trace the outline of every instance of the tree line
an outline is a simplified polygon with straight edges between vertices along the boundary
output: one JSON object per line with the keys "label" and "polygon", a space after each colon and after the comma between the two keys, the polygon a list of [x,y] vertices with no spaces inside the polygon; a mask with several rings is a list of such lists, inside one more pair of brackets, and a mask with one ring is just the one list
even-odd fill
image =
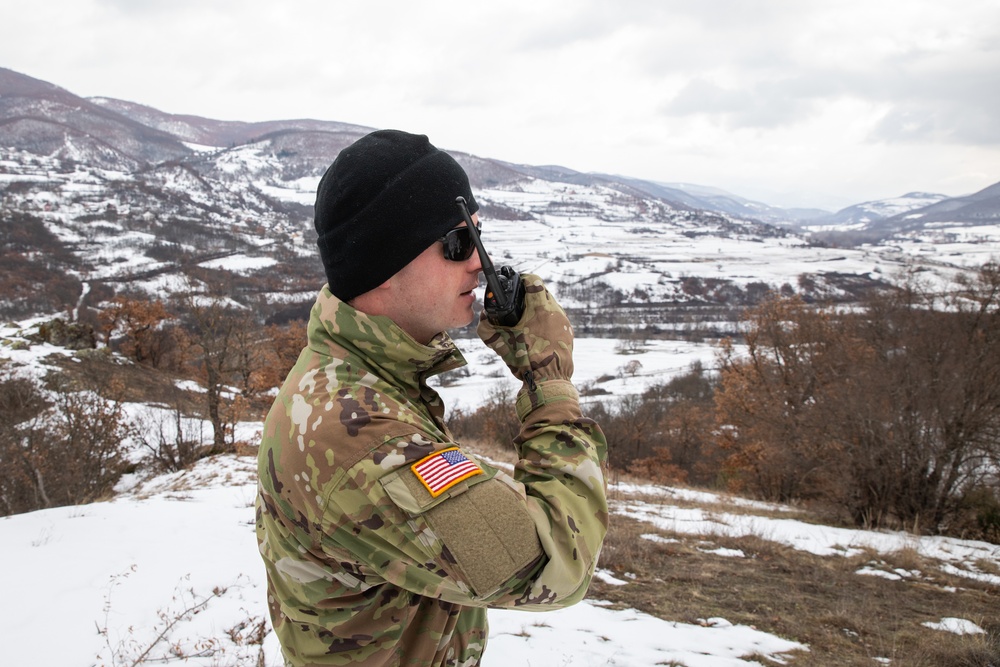
{"label": "tree line", "polygon": [[[235,303],[220,293],[191,294],[171,301],[119,295],[109,300],[91,322],[49,321],[38,328],[39,339],[79,351],[74,373],[50,372],[41,384],[0,365],[0,469],[0,515],[89,502],[108,496],[123,475],[144,466],[154,469],[179,470],[206,456],[236,451],[240,444],[235,431],[238,422],[260,420],[270,401],[269,392],[280,384],[305,344],[305,322],[297,319],[282,325],[264,325],[257,310]],[[178,380],[192,380],[200,386],[196,399],[182,398],[183,392],[162,392],[152,402],[172,406],[174,424],[147,424],[126,412],[126,400],[134,400],[139,389],[128,382],[156,384],[151,378],[160,377],[159,384],[173,388]],[[207,440],[202,433],[186,433],[184,423],[192,413],[208,422],[212,431]],[[146,457],[137,461],[136,446]]]}
{"label": "tree line", "polygon": [[[774,501],[810,504],[858,526],[900,528],[1000,540],[1000,265],[991,262],[942,293],[911,279],[904,287],[871,291],[855,306],[820,306],[778,292],[745,312],[739,336],[721,342],[714,370],[698,365],[639,394],[587,405],[607,435],[612,475],[639,475],[660,483],[681,483],[725,489]],[[141,443],[155,466],[178,470],[203,456],[236,450],[235,424],[260,418],[305,341],[304,321],[265,326],[257,310],[233,303],[219,291],[168,301],[119,295],[107,301],[92,325],[48,323],[39,333],[70,346],[114,351],[134,366],[199,381],[202,391],[192,410],[211,424],[211,438],[183,434],[181,405],[176,408],[176,429],[139,428],[128,420],[123,408],[127,390],[109,361],[104,375],[85,386],[57,377],[43,389],[6,371],[0,373],[0,464],[7,473],[0,480],[0,514],[93,500],[107,494],[120,476],[137,465],[121,443]],[[496,391],[479,409],[451,413],[450,425],[458,438],[508,444],[518,431],[510,392]]]}
{"label": "tree line", "polygon": [[[904,287],[869,292],[856,306],[821,306],[777,293],[744,313],[740,336],[722,341],[713,373],[699,365],[640,394],[589,406],[589,413],[606,431],[612,475],[634,474],[662,483],[685,483],[724,489],[773,501],[808,504],[850,524],[981,538],[1000,543],[1000,265],[991,262],[944,293],[911,279]],[[458,415],[457,430],[503,441],[515,426],[499,417],[512,397],[495,394],[479,413]]]}
{"label": "tree line", "polygon": [[857,525],[904,527],[917,531],[963,533],[980,531],[1000,540],[1000,266],[992,262],[974,276],[960,278],[956,289],[941,294],[914,281],[899,289],[869,294],[857,309],[811,308],[793,299],[771,301],[748,314],[742,351],[728,343],[720,353],[720,375],[715,404],[719,446],[727,455],[723,464],[731,485],[776,500],[817,500],[840,508]]}

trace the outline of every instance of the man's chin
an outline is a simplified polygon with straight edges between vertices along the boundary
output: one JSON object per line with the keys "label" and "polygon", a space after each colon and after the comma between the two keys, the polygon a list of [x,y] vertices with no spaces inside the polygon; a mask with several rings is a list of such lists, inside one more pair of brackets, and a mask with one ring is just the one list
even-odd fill
{"label": "man's chin", "polygon": [[456,318],[457,323],[455,328],[461,328],[467,326],[473,322],[475,318],[475,314],[473,310],[470,306],[461,318]]}

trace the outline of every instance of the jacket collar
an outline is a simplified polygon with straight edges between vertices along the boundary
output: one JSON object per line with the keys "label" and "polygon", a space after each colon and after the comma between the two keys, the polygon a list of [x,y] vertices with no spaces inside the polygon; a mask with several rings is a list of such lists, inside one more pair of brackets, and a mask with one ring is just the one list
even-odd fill
{"label": "jacket collar", "polygon": [[426,391],[426,380],[430,377],[463,366],[467,362],[449,335],[443,332],[437,335],[426,345],[417,342],[388,317],[367,314],[357,310],[334,295],[324,285],[312,309],[308,329],[310,347],[321,351],[332,343],[342,348],[366,366],[372,372],[417,395]]}

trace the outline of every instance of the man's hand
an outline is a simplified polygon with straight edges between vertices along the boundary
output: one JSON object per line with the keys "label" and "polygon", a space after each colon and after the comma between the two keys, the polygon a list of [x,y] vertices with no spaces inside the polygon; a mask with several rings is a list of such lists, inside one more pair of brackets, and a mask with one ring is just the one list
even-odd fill
{"label": "man's hand", "polygon": [[531,274],[521,274],[525,289],[525,311],[519,322],[511,327],[499,327],[492,324],[483,315],[476,331],[484,342],[499,355],[514,375],[527,383],[533,391],[535,383],[550,380],[570,380],[573,372],[573,334],[571,325],[565,313],[538,276]]}

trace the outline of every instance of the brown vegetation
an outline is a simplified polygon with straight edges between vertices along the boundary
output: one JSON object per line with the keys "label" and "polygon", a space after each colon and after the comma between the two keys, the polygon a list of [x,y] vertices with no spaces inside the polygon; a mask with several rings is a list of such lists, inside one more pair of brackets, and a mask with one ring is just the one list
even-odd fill
{"label": "brown vegetation", "polygon": [[0,379],[0,466],[5,471],[0,477],[0,514],[4,515],[51,507],[87,503],[109,495],[114,485],[129,467],[125,441],[131,430],[121,402],[120,386],[111,386],[108,391],[116,397],[108,399],[72,386],[56,385],[51,403],[40,388],[30,380],[12,375],[7,371]]}
{"label": "brown vegetation", "polygon": [[[981,462],[997,464],[998,295],[1000,288],[996,267],[987,267],[945,303],[915,289],[871,299],[855,312],[826,311],[792,300],[768,301],[748,315],[746,333],[749,356],[724,346],[719,377],[698,366],[637,396],[587,409],[606,431],[614,476],[742,489],[762,497],[808,502],[817,509],[840,508],[851,521],[996,539],[1000,513],[996,479]],[[280,383],[304,343],[304,325],[264,326],[257,314],[218,298],[180,304],[123,299],[111,301],[96,339],[82,325],[51,322],[44,336],[113,347],[131,360],[123,365],[102,349],[79,353],[70,364],[74,379],[39,385],[6,372],[0,385],[0,514],[102,499],[129,466],[120,447],[126,435],[145,448],[152,468],[180,470],[214,449],[179,426],[184,414],[212,415],[214,401],[225,451],[236,450],[231,427],[240,414],[260,418],[270,389]],[[595,581],[590,594],[670,620],[697,623],[714,615],[808,644],[810,650],[793,658],[793,664],[868,665],[877,657],[908,665],[985,667],[1000,661],[996,587],[943,574],[934,562],[911,550],[852,558],[812,556],[758,536],[728,537],[662,534],[669,542],[647,539],[657,529],[614,514],[600,566],[631,582],[623,587]],[[517,431],[512,392],[497,391],[479,410],[453,413],[450,426],[459,439],[472,442],[503,466],[512,462],[509,444]],[[121,408],[125,387],[130,395],[173,407],[176,424],[140,425],[127,422]],[[972,619],[988,634],[958,637],[921,626],[948,616]],[[874,563],[880,567],[925,573],[915,580],[897,581],[857,575],[858,569]],[[176,394],[175,379],[197,378],[208,391],[186,396]],[[741,550],[745,557],[730,558],[708,553],[710,546]],[[942,461],[957,477],[930,475]],[[997,574],[994,563],[979,563],[980,571]]]}
{"label": "brown vegetation", "polygon": [[[121,476],[137,464],[126,457],[127,448],[136,445],[147,455],[143,465],[152,470],[181,470],[206,455],[239,450],[234,428],[239,421],[261,419],[270,401],[267,393],[281,383],[305,342],[303,321],[264,327],[252,310],[235,306],[220,298],[189,302],[187,309],[153,301],[119,296],[111,301],[98,319],[100,336],[89,325],[56,319],[39,326],[37,339],[81,351],[68,362],[52,361],[63,370],[51,373],[44,386],[4,368],[0,377],[0,466],[6,473],[0,480],[0,516],[50,507],[90,502],[108,495]],[[173,417],[160,423],[126,415],[122,406],[125,399],[170,407]],[[205,446],[203,434],[186,432],[184,424],[187,415],[205,416],[213,426],[211,445]],[[196,379],[205,391],[188,393],[177,388],[177,381]],[[110,347],[129,361],[108,354]],[[105,347],[93,349],[101,341]]]}
{"label": "brown vegetation", "polygon": [[[904,527],[919,531],[953,531],[956,526],[970,527],[969,511],[988,523],[1000,504],[998,469],[1000,458],[1000,267],[990,264],[952,296],[942,297],[912,287],[867,299],[860,310],[842,312],[812,308],[794,300],[774,300],[753,311],[747,320],[745,353],[728,344],[721,355],[721,384],[716,396],[717,417],[731,485],[772,500],[817,500],[841,508],[856,525]],[[997,538],[1000,524],[986,525],[977,537]]]}
{"label": "brown vegetation", "polygon": [[21,318],[41,311],[56,312],[70,310],[81,294],[81,283],[69,269],[79,269],[77,259],[45,226],[41,220],[31,215],[0,208],[0,263],[4,268],[0,273],[0,318]]}
{"label": "brown vegetation", "polygon": [[[932,294],[912,284],[903,289],[869,295],[855,310],[841,310],[810,305],[794,298],[773,298],[747,313],[743,347],[726,340],[721,347],[717,377],[698,365],[667,382],[610,403],[588,403],[588,412],[602,427],[607,438],[612,479],[630,472],[660,484],[685,483],[733,490],[774,501],[803,502],[827,512],[829,519],[867,527],[889,527],[1000,542],[1000,289],[1000,266],[991,263],[948,295]],[[453,414],[452,425],[458,436],[500,443],[509,442],[518,427],[512,416],[512,396],[496,395],[477,411]]]}
{"label": "brown vegetation", "polygon": [[[614,514],[600,564],[628,584],[611,586],[595,578],[588,596],[609,601],[622,608],[635,608],[668,621],[704,624],[708,618],[722,618],[808,645],[808,652],[796,653],[790,664],[829,667],[869,667],[879,658],[910,667],[987,667],[1000,663],[1000,618],[997,614],[998,589],[936,572],[933,562],[910,553],[851,557],[823,557],[802,552],[758,536],[727,537],[658,533],[654,527]],[[959,636],[922,626],[947,617],[970,619],[987,633]],[[917,579],[896,581],[858,574],[858,569],[875,564],[888,569],[903,567],[922,573]],[[719,547],[742,552],[742,558],[711,553]]]}

